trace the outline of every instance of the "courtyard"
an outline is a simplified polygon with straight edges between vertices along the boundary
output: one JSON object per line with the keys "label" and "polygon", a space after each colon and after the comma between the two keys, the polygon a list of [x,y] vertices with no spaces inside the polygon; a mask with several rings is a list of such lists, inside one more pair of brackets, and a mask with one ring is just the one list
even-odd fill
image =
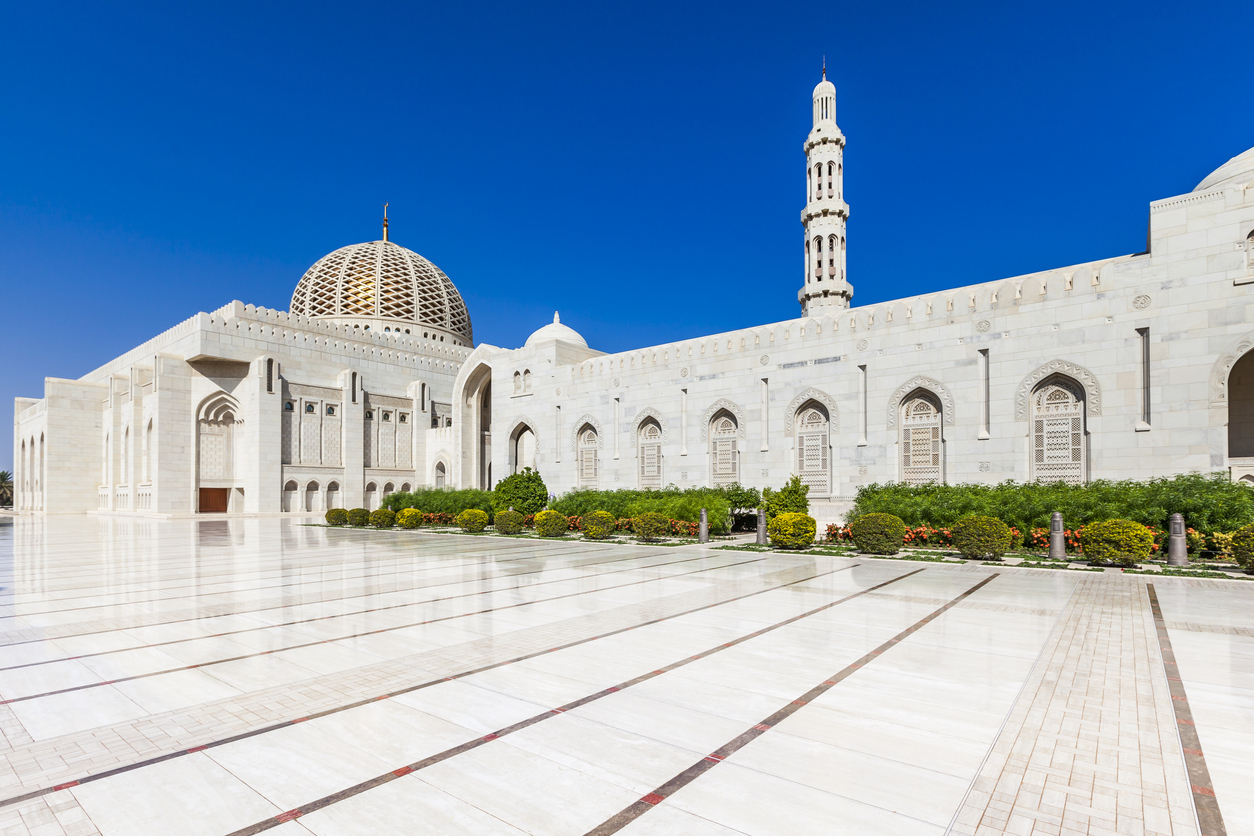
{"label": "courtyard", "polygon": [[1254,586],[1247,582],[811,555],[478,537],[426,532],[336,530],[288,518],[152,520],[111,517],[21,517],[0,528],[0,834],[539,834],[1123,834],[1253,834]]}

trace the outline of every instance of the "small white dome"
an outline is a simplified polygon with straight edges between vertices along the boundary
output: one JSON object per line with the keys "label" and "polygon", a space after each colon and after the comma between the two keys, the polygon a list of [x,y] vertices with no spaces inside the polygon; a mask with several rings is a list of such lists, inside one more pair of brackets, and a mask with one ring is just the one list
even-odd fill
{"label": "small white dome", "polygon": [[546,342],[556,340],[572,343],[582,347],[588,347],[586,341],[579,333],[567,326],[560,323],[559,314],[555,312],[553,322],[544,326],[528,337],[525,343],[525,347],[530,347]]}
{"label": "small white dome", "polygon": [[1240,184],[1254,180],[1254,147],[1231,159],[1211,173],[1193,191],[1204,191],[1222,186]]}

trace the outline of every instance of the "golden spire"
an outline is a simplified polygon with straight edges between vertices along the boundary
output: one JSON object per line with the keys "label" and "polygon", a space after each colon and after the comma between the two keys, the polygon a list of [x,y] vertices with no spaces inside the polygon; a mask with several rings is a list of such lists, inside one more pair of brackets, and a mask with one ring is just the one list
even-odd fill
{"label": "golden spire", "polygon": [[388,241],[388,224],[387,213],[388,203],[385,203],[383,209],[384,207],[383,230],[383,241],[386,242]]}
{"label": "golden spire", "polygon": [[825,55],[823,56],[822,71],[822,79],[826,81],[826,68]]}

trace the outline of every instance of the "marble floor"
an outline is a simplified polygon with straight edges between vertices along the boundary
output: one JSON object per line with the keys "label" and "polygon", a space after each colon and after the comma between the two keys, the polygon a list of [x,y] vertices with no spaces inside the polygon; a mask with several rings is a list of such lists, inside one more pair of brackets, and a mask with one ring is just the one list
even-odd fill
{"label": "marble floor", "polygon": [[490,834],[781,834],[1254,834],[1254,583],[899,561],[397,532],[346,531],[309,526],[296,519],[168,520],[73,516],[17,519],[0,527],[0,834],[209,835]]}

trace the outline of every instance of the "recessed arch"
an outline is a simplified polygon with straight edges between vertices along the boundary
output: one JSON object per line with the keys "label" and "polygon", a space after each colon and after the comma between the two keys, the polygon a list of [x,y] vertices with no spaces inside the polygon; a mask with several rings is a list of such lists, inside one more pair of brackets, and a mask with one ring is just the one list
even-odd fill
{"label": "recessed arch", "polygon": [[1024,378],[1017,389],[1015,403],[1016,419],[1025,421],[1028,417],[1030,396],[1041,382],[1052,375],[1060,374],[1069,377],[1082,387],[1086,416],[1099,416],[1101,409],[1101,388],[1095,375],[1085,368],[1073,362],[1056,359],[1037,368]]}
{"label": "recessed arch", "polygon": [[746,438],[746,422],[743,410],[735,403],[726,399],[718,399],[705,410],[700,430],[702,442],[708,439],[711,422],[719,411],[724,410],[734,416],[737,427],[737,438]]}
{"label": "recessed arch", "polygon": [[938,408],[944,413],[944,420],[952,422],[955,411],[955,403],[952,393],[944,384],[932,378],[917,374],[899,386],[890,397],[887,406],[887,419],[889,427],[896,427],[902,413],[901,409],[903,402],[917,391],[922,390],[928,392],[936,399]]}
{"label": "recessed arch", "polygon": [[1031,481],[1062,482],[1070,484],[1084,484],[1087,480],[1088,450],[1085,403],[1086,389],[1077,379],[1061,373],[1055,373],[1047,376],[1036,384],[1030,395],[1029,414],[1029,471]]}
{"label": "recessed arch", "polygon": [[661,434],[661,441],[664,443],[667,439],[667,423],[665,418],[660,411],[652,407],[646,407],[638,412],[634,420],[634,427],[638,433],[643,423],[649,420],[655,421]]}
{"label": "recessed arch", "polygon": [[597,438],[597,446],[601,447],[604,436],[600,422],[593,416],[589,414],[584,414],[575,421],[573,425],[573,432],[571,437],[572,445],[572,450],[576,452],[580,449],[580,436],[586,425],[589,426],[595,430]]}
{"label": "recessed arch", "polygon": [[826,410],[831,431],[839,429],[838,412],[835,401],[831,396],[819,389],[812,387],[807,387],[791,400],[786,411],[785,436],[794,436],[795,424],[794,419],[803,404],[808,401],[815,401],[823,405]]}

